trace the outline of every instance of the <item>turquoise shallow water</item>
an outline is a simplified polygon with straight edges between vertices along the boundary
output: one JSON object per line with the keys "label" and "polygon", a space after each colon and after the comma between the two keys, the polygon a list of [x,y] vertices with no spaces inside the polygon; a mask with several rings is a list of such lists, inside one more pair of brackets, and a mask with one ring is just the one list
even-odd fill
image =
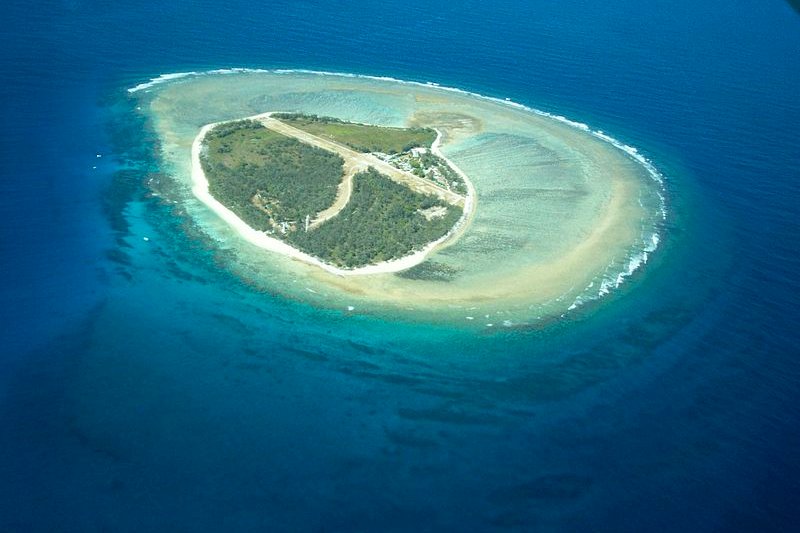
{"label": "turquoise shallow water", "polygon": [[[0,531],[269,530],[574,530],[792,530],[798,507],[798,379],[795,293],[798,288],[797,175],[799,147],[791,125],[800,122],[798,16],[785,4],[671,2],[668,7],[617,0],[601,5],[498,2],[488,5],[351,4],[336,6],[302,3],[206,5],[179,1],[153,9],[135,2],[122,9],[95,2],[46,2],[36,8],[11,5],[0,54],[8,78],[0,87],[0,106],[10,127],[2,129],[2,343],[0,375]],[[519,102],[582,121],[640,149],[665,175],[668,213],[658,250],[639,271],[597,303],[526,330],[479,331],[371,314],[355,316],[288,297],[230,268],[237,257],[210,242],[174,198],[158,158],[157,136],[139,117],[127,89],[165,72],[218,69],[232,65],[345,71],[440,83]],[[398,119],[376,104],[375,121]]]}
{"label": "turquoise shallow water", "polygon": [[[166,180],[157,187],[159,196],[187,210],[189,220],[209,236],[209,245],[221,247],[235,257],[228,267],[260,287],[329,308],[439,322],[470,323],[480,328],[531,326],[554,316],[562,316],[617,289],[656,249],[666,214],[662,174],[633,148],[582,124],[506,101],[440,87],[381,78],[316,72],[235,70],[166,75],[129,90],[159,138]],[[419,267],[399,275],[377,275],[342,278],[265,251],[245,241],[190,191],[194,188],[189,150],[202,125],[272,111],[304,112],[400,127],[418,123],[437,128],[443,133],[443,151],[469,175],[476,191],[476,208],[458,239],[429,256]],[[431,279],[426,273],[432,271],[445,273]]]}

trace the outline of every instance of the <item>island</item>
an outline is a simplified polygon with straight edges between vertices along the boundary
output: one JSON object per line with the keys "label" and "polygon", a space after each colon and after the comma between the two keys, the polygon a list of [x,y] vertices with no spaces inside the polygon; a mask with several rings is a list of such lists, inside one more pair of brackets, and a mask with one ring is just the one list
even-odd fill
{"label": "island", "polygon": [[338,276],[398,272],[422,263],[430,252],[456,239],[463,231],[475,206],[474,190],[467,176],[438,150],[441,134],[433,128],[420,127],[402,128],[350,122],[336,118],[296,113],[266,113],[242,119],[203,126],[192,147],[194,194],[252,242],[264,248],[318,266]]}
{"label": "island", "polygon": [[632,146],[586,124],[506,100],[424,83],[356,75],[301,71],[225,70],[165,76],[130,89],[138,110],[154,133],[161,172],[147,182],[152,191],[181,221],[189,236],[212,255],[197,254],[212,269],[223,269],[263,293],[349,314],[384,316],[417,322],[467,324],[483,328],[514,327],[537,324],[583,309],[625,285],[658,249],[667,214],[662,177],[657,168]]}

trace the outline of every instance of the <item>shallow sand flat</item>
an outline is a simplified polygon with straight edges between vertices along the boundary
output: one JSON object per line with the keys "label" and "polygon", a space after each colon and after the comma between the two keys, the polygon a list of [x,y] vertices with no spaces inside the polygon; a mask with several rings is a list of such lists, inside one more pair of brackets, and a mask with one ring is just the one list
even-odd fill
{"label": "shallow sand flat", "polygon": [[[650,250],[661,219],[660,187],[643,165],[617,147],[573,126],[511,105],[439,88],[382,80],[301,73],[244,73],[190,77],[156,86],[136,95],[141,96],[161,140],[165,169],[175,177],[175,201],[185,206],[190,217],[221,247],[236,253],[229,267],[265,290],[339,309],[354,307],[356,311],[395,312],[405,316],[465,321],[468,315],[482,324],[500,322],[523,323],[563,312],[610,289]],[[401,274],[380,274],[343,279],[315,267],[261,250],[242,240],[212,212],[191,197],[191,144],[202,125],[270,111],[297,111],[338,117],[347,120],[395,126],[425,123],[442,131],[441,151],[469,176],[477,192],[477,206],[470,224],[458,240],[430,254],[425,262]]]}

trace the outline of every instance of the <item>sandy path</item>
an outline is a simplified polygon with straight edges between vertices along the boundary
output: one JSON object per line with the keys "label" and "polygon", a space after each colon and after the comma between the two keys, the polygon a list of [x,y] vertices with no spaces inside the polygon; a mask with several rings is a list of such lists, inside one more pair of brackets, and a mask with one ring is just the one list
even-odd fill
{"label": "sandy path", "polygon": [[353,177],[360,172],[366,171],[368,167],[358,161],[351,160],[344,163],[343,178],[337,188],[337,194],[331,206],[324,210],[319,212],[314,219],[309,225],[309,229],[313,229],[334,217],[342,211],[349,201],[351,197],[353,189]]}
{"label": "sandy path", "polygon": [[349,165],[355,168],[363,168],[372,167],[393,180],[423,194],[432,194],[453,205],[463,206],[466,198],[453,192],[430,181],[399,169],[371,154],[358,152],[336,142],[316,136],[271,117],[271,112],[251,118],[258,120],[267,128],[304,142],[338,154],[345,160],[345,166]]}

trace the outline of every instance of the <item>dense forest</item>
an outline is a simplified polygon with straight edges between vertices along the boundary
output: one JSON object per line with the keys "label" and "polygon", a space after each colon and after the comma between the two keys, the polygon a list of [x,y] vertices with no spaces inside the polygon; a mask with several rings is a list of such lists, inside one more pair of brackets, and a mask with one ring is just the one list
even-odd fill
{"label": "dense forest", "polygon": [[436,196],[420,194],[392,181],[371,168],[354,176],[354,190],[349,202],[342,212],[332,219],[310,232],[297,231],[287,235],[287,240],[300,249],[317,257],[338,266],[351,268],[402,257],[445,235],[454,225],[462,214],[461,208],[447,205],[445,216],[428,220],[420,211],[442,204]]}
{"label": "dense forest", "polygon": [[[210,193],[254,229],[268,232],[287,241],[297,248],[325,261],[341,267],[352,268],[402,257],[445,235],[461,217],[461,209],[441,202],[437,197],[418,193],[389,179],[372,168],[354,176],[352,195],[347,205],[338,215],[316,228],[307,232],[302,228],[306,215],[312,218],[333,203],[343,172],[343,159],[336,154],[306,144],[268,129],[256,121],[245,120],[219,125],[207,133],[200,161],[208,180]],[[441,206],[442,216],[426,217],[423,210]]]}
{"label": "dense forest", "polygon": [[380,152],[390,154],[406,152],[416,147],[429,148],[437,136],[435,130],[428,128],[402,128],[367,125],[346,122],[336,118],[292,113],[276,113],[271,116],[306,132],[344,144],[355,150],[362,152]]}
{"label": "dense forest", "polygon": [[256,121],[245,120],[218,125],[206,135],[201,161],[209,183],[209,192],[250,226],[260,231],[271,231],[296,225],[302,225],[307,215],[312,218],[333,203],[343,172],[343,159],[336,154],[303,143],[268,129]]}

